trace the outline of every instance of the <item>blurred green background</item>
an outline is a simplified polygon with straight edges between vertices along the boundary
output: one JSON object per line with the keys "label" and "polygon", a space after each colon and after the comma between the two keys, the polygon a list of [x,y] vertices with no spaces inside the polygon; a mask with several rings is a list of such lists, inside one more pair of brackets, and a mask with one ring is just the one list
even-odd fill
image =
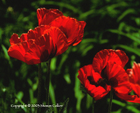
{"label": "blurred green background", "polygon": [[[26,33],[30,29],[34,29],[38,25],[36,12],[37,8],[44,7],[48,9],[51,8],[56,8],[63,12],[63,15],[73,17],[79,20],[83,20],[87,23],[83,39],[81,43],[74,47],[70,47],[65,53],[56,57],[51,59],[51,71],[50,94],[50,104],[65,104],[64,113],[90,113],[94,109],[95,113],[107,113],[109,100],[108,101],[109,95],[102,99],[96,102],[87,94],[82,92],[80,86],[80,82],[77,77],[79,68],[91,63],[94,56],[97,52],[103,49],[120,49],[125,51],[129,58],[129,62],[127,64],[125,68],[131,68],[134,61],[140,64],[140,1],[138,0],[85,0],[54,0],[50,1],[40,0],[1,0],[0,3],[0,70],[0,113],[25,113],[23,112],[32,113],[35,111],[35,108],[17,108],[9,107],[13,104],[24,104],[37,103],[37,83],[38,78],[37,65],[28,65],[21,61],[15,59],[8,56],[7,51],[10,45],[9,40],[12,34],[15,33],[19,34],[19,37],[22,33]],[[121,100],[114,95],[113,103],[112,108],[112,113],[140,113],[140,105],[135,103],[126,102]],[[46,64],[42,62],[42,72],[44,78],[47,71]],[[51,111],[58,113],[59,109],[55,108]],[[44,97],[44,105],[45,103],[45,94],[41,96]],[[92,108],[94,102],[95,106]]]}

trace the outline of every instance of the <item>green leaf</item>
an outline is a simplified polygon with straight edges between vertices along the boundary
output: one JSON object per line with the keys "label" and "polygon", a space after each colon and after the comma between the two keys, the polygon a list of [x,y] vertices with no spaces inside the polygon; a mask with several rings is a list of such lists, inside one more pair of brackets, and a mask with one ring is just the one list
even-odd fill
{"label": "green leaf", "polygon": [[69,74],[65,74],[64,77],[65,81],[69,84],[71,83],[70,75]]}
{"label": "green leaf", "polygon": [[4,53],[6,59],[9,60],[10,60],[10,58],[7,51],[6,47],[2,44],[1,46]]}
{"label": "green leaf", "polygon": [[[113,103],[119,105],[119,106],[124,107],[130,111],[131,111],[135,113],[139,113],[139,110],[134,107],[136,106],[127,105],[127,104],[117,100],[113,99],[112,102]],[[108,101],[109,103],[109,98]]]}
{"label": "green leaf", "polygon": [[34,85],[33,83],[32,89],[35,91],[37,89],[38,85],[36,82]]}
{"label": "green leaf", "polygon": [[17,95],[17,98],[21,100],[23,96],[23,92],[19,91]]}
{"label": "green leaf", "polygon": [[118,34],[125,36],[134,41],[138,43],[140,43],[140,38],[138,38],[134,36],[131,34],[127,33],[123,33],[122,31],[111,29],[110,29],[107,31]]}
{"label": "green leaf", "polygon": [[86,104],[87,102],[86,107],[88,109],[92,106],[93,102],[92,104],[93,100],[93,96],[92,98],[88,93],[87,95]]}
{"label": "green leaf", "polygon": [[140,26],[140,18],[135,18],[135,20],[136,24]]}
{"label": "green leaf", "polygon": [[32,104],[34,100],[33,91],[31,88],[29,90],[30,101]]}
{"label": "green leaf", "polygon": [[126,45],[117,45],[117,47],[120,47],[124,49],[137,55],[140,56],[140,50],[138,50]]}
{"label": "green leaf", "polygon": [[134,107],[136,106],[126,106],[126,110],[127,108],[128,110],[133,112],[134,113],[139,113],[140,111],[139,110]]}
{"label": "green leaf", "polygon": [[80,13],[82,12],[73,6],[69,4],[61,2],[51,1],[39,1],[37,2],[33,2],[31,5],[37,8],[38,8],[38,3],[40,7],[40,5],[56,5],[62,7],[64,7],[74,12],[75,13]]}
{"label": "green leaf", "polygon": [[94,46],[93,45],[89,45],[83,49],[82,56],[85,56],[89,50],[93,49]]}
{"label": "green leaf", "polygon": [[110,113],[122,113],[122,108],[119,109],[120,110],[118,110]]}
{"label": "green leaf", "polygon": [[[79,78],[78,80],[77,76],[75,76],[75,85],[74,89],[75,93],[75,96],[77,100],[76,107],[77,111],[79,111],[80,113],[81,107],[81,103],[83,96],[83,95],[80,89],[80,83],[81,85]],[[79,73],[75,74],[78,75],[78,74]]]}
{"label": "green leaf", "polygon": [[80,20],[87,18],[87,16],[88,16],[96,12],[96,11],[97,10],[93,9],[91,10],[90,10],[86,12],[80,14],[79,19],[82,19]]}
{"label": "green leaf", "polygon": [[5,56],[5,60],[6,58],[9,62],[10,67],[12,67],[12,62],[10,60],[10,56],[8,54],[6,47],[2,44],[1,46]]}
{"label": "green leaf", "polygon": [[[51,99],[52,103],[56,105],[56,102],[54,89],[50,80],[49,89],[49,95]],[[57,113],[57,108],[55,106],[54,109],[55,113]]]}
{"label": "green leaf", "polygon": [[87,39],[83,39],[80,45],[87,43],[97,43],[97,39],[93,38],[85,38]]}
{"label": "green leaf", "polygon": [[[23,92],[19,91],[21,92],[18,92],[18,94],[15,94],[16,100],[17,100],[23,105],[25,105],[25,103],[21,100],[23,96]],[[27,112],[27,108],[25,107],[20,107],[26,112]]]}
{"label": "green leaf", "polygon": [[66,53],[61,55],[63,56],[62,57],[58,67],[58,70],[61,70],[62,66],[67,59],[68,58],[68,54]]}
{"label": "green leaf", "polygon": [[28,77],[27,81],[30,86],[34,85],[33,84],[32,82]]}
{"label": "green leaf", "polygon": [[60,108],[59,113],[67,113],[67,108],[69,100],[69,98],[67,98],[63,104],[63,106],[64,107]]}
{"label": "green leaf", "polygon": [[123,19],[126,15],[131,14],[135,14],[136,13],[134,9],[128,9],[122,13],[118,18],[117,21],[119,21]]}
{"label": "green leaf", "polygon": [[57,61],[56,57],[55,57],[51,59],[50,69],[53,71],[56,69],[56,59]]}

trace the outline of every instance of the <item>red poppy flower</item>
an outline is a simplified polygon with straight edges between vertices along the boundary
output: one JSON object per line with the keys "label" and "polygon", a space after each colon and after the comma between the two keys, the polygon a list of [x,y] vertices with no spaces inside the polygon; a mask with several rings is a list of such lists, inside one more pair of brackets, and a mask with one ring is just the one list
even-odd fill
{"label": "red poppy flower", "polygon": [[68,46],[68,44],[67,39],[65,35],[60,29],[56,27],[53,27],[46,25],[37,27],[33,30],[29,30],[28,33],[26,33],[22,34],[20,38],[19,38],[17,34],[13,34],[10,39],[10,43],[11,45],[8,51],[9,56],[10,56],[17,59],[27,63],[28,64],[37,64],[48,60],[48,59],[61,54],[67,50]]}
{"label": "red poppy flower", "polygon": [[127,71],[129,75],[129,80],[131,83],[132,87],[134,91],[137,95],[139,98],[136,99],[135,102],[139,102],[140,104],[140,63],[138,63],[138,64],[134,62],[133,67],[132,69],[127,69]]}
{"label": "red poppy flower", "polygon": [[[106,95],[107,95],[111,88],[112,87],[116,95],[122,97],[122,95],[128,95],[132,89],[130,84],[128,80],[128,75],[124,69],[123,67],[124,67],[128,60],[128,58],[124,52],[120,50],[116,50],[106,49],[97,53],[93,59],[93,63],[84,67],[80,68],[78,77],[86,89],[89,94],[96,100],[98,100],[102,98]],[[130,95],[129,100],[133,100],[137,97],[133,96],[131,96]],[[124,99],[125,101],[125,96],[121,99]],[[128,97],[127,98],[128,100]]]}
{"label": "red poppy flower", "polygon": [[68,45],[72,45],[74,46],[81,42],[84,32],[84,28],[86,24],[84,21],[79,21],[73,18],[64,16],[61,11],[60,11],[56,9],[51,9],[39,8],[38,10],[37,8],[37,12],[38,24],[41,25],[48,25],[57,27],[66,35],[68,43],[70,44]]}

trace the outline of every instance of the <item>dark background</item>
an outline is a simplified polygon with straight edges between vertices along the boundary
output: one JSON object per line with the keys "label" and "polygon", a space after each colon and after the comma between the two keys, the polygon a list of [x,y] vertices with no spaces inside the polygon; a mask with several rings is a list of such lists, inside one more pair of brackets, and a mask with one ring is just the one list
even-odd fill
{"label": "dark background", "polygon": [[[87,94],[82,92],[79,79],[77,77],[79,68],[92,63],[93,58],[95,54],[99,51],[103,49],[120,49],[125,51],[129,58],[129,62],[127,64],[125,68],[131,68],[134,61],[138,63],[140,62],[140,6],[140,1],[138,0],[74,0],[54,0],[50,1],[40,0],[1,0],[0,3],[0,70],[0,113],[22,113],[26,112],[33,113],[35,110],[35,108],[23,108],[16,109],[10,106],[15,104],[19,105],[33,103],[33,104],[37,103],[37,83],[38,78],[37,65],[28,65],[23,62],[8,56],[7,51],[10,45],[9,40],[12,34],[16,32],[19,36],[23,33],[27,33],[29,29],[34,29],[38,25],[36,12],[37,8],[44,7],[48,9],[51,8],[56,8],[63,12],[63,15],[73,17],[79,20],[83,20],[87,23],[85,29],[84,36],[82,42],[76,46],[70,48],[64,53],[56,57],[51,60],[51,72],[50,95],[50,104],[62,104],[66,101],[65,113],[86,113],[91,112],[93,108],[95,113],[107,113],[109,100],[109,95],[102,99],[98,101],[94,102],[94,109],[93,106],[93,99]],[[126,102],[121,100],[114,95],[113,103],[112,108],[112,113],[140,113],[140,105],[135,103]],[[47,72],[46,63],[42,63],[42,72],[44,78]],[[59,109],[54,108],[52,111],[58,113]],[[45,94],[43,94],[44,99],[43,101],[45,105]],[[67,103],[67,98],[69,98],[69,102]]]}

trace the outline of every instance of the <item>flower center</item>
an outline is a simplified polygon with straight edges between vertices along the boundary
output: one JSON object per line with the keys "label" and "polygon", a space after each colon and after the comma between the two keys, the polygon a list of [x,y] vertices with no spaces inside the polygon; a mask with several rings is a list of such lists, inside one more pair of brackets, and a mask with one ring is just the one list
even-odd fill
{"label": "flower center", "polygon": [[99,86],[105,87],[107,83],[109,86],[110,84],[108,80],[107,76],[105,72],[106,67],[102,70],[101,75],[102,79],[99,79],[98,81],[98,85],[101,85]]}
{"label": "flower center", "polygon": [[108,78],[107,74],[105,70],[106,70],[106,66],[102,71],[101,73],[102,79],[99,79],[98,83],[100,83],[98,84],[104,87],[105,84],[113,86],[115,86],[119,83],[118,82],[115,77],[113,77],[108,80]]}

